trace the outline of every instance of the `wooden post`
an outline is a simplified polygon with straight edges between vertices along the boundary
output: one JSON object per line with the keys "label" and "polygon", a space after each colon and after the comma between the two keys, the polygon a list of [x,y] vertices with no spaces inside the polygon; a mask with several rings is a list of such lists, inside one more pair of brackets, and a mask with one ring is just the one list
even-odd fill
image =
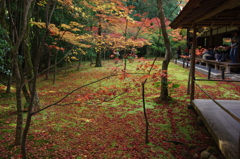
{"label": "wooden post", "polygon": [[190,28],[188,26],[187,31],[187,35],[186,46],[188,50],[191,49],[190,42]]}
{"label": "wooden post", "polygon": [[192,100],[194,100],[195,86],[195,81],[194,83],[195,77],[195,58],[196,52],[197,36],[196,37],[197,28],[195,22],[193,25],[194,32],[193,33],[193,40],[192,47],[191,62],[191,88],[190,86],[191,90],[190,99],[192,103]]}
{"label": "wooden post", "polygon": [[211,66],[209,66],[208,69],[208,81],[211,77]]}
{"label": "wooden post", "polygon": [[225,72],[224,74],[225,68],[223,67],[221,68],[222,74],[222,80],[226,79],[225,78]]}

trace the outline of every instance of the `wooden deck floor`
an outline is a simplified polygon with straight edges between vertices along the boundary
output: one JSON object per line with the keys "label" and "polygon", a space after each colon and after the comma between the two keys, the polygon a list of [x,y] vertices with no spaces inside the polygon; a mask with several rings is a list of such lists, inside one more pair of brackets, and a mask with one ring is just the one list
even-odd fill
{"label": "wooden deck floor", "polygon": [[[201,99],[196,99],[192,101],[192,104],[194,108],[198,114],[202,119],[205,125],[215,141],[219,148],[227,159],[239,159],[239,141],[240,127],[240,123],[228,114],[211,100]],[[240,100],[217,100],[219,103],[239,118],[240,118]]]}

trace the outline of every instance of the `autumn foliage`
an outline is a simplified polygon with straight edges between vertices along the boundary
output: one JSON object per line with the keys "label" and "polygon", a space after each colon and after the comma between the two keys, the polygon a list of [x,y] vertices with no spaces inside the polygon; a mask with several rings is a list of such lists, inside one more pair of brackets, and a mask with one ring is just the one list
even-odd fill
{"label": "autumn foliage", "polygon": [[[143,86],[147,85],[146,97],[156,98],[159,87],[160,78],[169,76],[167,70],[161,70],[159,66],[143,58],[138,58],[137,54],[139,49],[148,46],[154,45],[153,37],[162,35],[159,31],[160,23],[159,18],[149,18],[148,13],[134,14],[136,6],[126,4],[127,0],[90,0],[86,1],[64,0],[42,0],[36,1],[30,0],[28,1],[19,1],[16,5],[10,1],[1,1],[6,4],[1,7],[1,15],[6,14],[1,23],[5,21],[6,26],[11,26],[9,30],[11,38],[5,40],[14,43],[7,57],[13,57],[8,63],[16,79],[12,80],[10,75],[7,80],[16,82],[15,88],[9,87],[17,96],[7,96],[3,103],[3,109],[0,122],[0,137],[3,141],[0,147],[0,157],[7,158],[57,158],[113,158],[117,157],[130,158],[168,157],[180,155],[173,152],[169,155],[169,147],[176,148],[165,140],[172,139],[184,142],[184,135],[178,138],[166,134],[176,134],[177,130],[175,120],[167,117],[183,111],[175,112],[172,106],[165,110],[164,105],[159,107],[165,111],[160,115],[156,110],[149,110],[151,131],[150,141],[149,145],[143,145],[144,122],[142,120],[141,105]],[[85,62],[81,64],[83,57],[85,61],[100,55],[100,59],[104,52],[112,53],[121,52],[115,63],[111,61],[106,63],[106,68],[96,70],[87,66]],[[184,36],[178,31],[168,29],[174,42],[184,40]],[[78,61],[78,67],[83,66],[81,73],[72,70],[68,73],[68,63]],[[169,82],[166,86],[172,93],[178,88],[175,82]],[[152,104],[146,105],[151,109],[160,105],[149,98],[145,101]],[[57,71],[59,67],[64,67],[65,72]],[[14,146],[14,131],[16,127],[16,141]],[[164,126],[173,128],[165,132]],[[159,129],[160,120],[165,125]],[[53,71],[53,83],[49,82]],[[42,76],[43,73],[47,74],[44,81]],[[17,127],[14,122],[17,114]],[[126,64],[121,66],[122,58]],[[17,105],[17,112],[12,106]],[[27,115],[21,115],[27,110]],[[17,104],[10,102],[15,100]],[[21,150],[17,145],[21,144]],[[170,22],[166,20],[166,25]]]}

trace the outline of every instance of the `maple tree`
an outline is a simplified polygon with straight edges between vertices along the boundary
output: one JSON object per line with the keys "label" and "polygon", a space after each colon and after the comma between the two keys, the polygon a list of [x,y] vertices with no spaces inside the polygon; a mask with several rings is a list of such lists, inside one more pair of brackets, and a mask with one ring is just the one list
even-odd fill
{"label": "maple tree", "polygon": [[[168,73],[168,67],[171,57],[171,52],[170,43],[166,29],[165,20],[165,16],[163,10],[163,5],[162,0],[157,0],[159,11],[159,16],[161,24],[161,27],[164,39],[164,43],[166,48],[166,53],[165,58],[162,65],[162,69]],[[162,100],[166,100],[168,97],[168,84],[167,86],[168,81],[166,80],[168,80],[167,76],[163,77],[162,76],[161,83],[161,92],[160,99]]]}
{"label": "maple tree", "polygon": [[96,1],[97,2],[91,2],[91,4],[96,4],[93,6],[86,2],[84,4],[96,12],[96,16],[100,18],[97,19],[101,19],[101,23],[99,22],[99,27],[90,27],[95,34],[96,38],[95,43],[97,47],[95,51],[101,52],[101,49],[105,50],[110,48],[112,50],[118,49],[120,51],[122,50],[125,55],[126,51],[136,47],[141,47],[145,45],[150,45],[149,40],[148,40],[154,29],[156,29],[156,20],[147,18],[145,17],[146,13],[142,15],[138,14],[134,15],[142,18],[139,22],[131,18],[131,13],[135,7],[131,6],[126,7],[123,2],[116,1],[112,1],[108,3],[104,3]]}

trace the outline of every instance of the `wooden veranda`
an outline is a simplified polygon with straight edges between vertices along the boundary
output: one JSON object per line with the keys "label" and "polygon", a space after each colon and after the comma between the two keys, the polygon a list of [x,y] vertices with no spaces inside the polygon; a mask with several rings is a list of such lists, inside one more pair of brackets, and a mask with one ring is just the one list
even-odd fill
{"label": "wooden veranda", "polygon": [[[197,84],[200,79],[195,79],[195,51],[197,47],[197,32],[199,28],[206,27],[212,28],[221,27],[236,27],[239,32],[240,30],[240,0],[190,0],[187,4],[183,9],[178,16],[170,25],[173,28],[184,28],[193,29],[192,45],[191,64],[191,83],[190,87],[191,91],[190,95],[191,103],[190,103],[194,108],[203,121],[206,127],[212,136],[219,148],[227,159],[240,159],[240,100],[215,100],[210,96]],[[196,85],[198,87],[209,96],[209,99],[195,99],[195,89]]]}

